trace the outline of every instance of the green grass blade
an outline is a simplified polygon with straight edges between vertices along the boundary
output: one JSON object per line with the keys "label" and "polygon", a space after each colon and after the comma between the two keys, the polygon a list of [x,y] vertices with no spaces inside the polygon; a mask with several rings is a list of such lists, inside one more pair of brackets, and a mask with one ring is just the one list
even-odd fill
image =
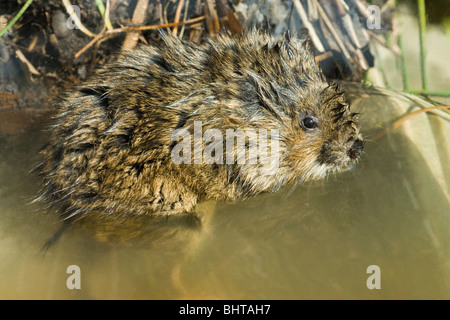
{"label": "green grass blade", "polygon": [[7,26],[0,31],[0,37],[8,31],[17,21],[23,14],[32,2],[34,0],[28,0],[23,6],[13,19],[7,24]]}

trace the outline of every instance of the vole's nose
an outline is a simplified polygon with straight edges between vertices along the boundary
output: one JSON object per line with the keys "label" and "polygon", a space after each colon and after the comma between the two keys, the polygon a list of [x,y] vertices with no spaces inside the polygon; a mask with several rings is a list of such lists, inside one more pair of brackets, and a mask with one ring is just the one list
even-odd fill
{"label": "vole's nose", "polygon": [[360,155],[363,150],[363,141],[359,139],[356,139],[350,148],[348,152],[349,157],[352,159],[356,159]]}

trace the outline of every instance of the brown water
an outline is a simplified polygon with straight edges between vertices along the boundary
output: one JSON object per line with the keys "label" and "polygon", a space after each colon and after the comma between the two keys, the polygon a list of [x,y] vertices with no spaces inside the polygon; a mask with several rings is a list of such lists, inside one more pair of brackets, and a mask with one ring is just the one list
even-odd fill
{"label": "brown water", "polygon": [[[98,241],[102,237],[82,228],[67,231],[45,254],[39,250],[59,225],[58,219],[39,204],[28,204],[39,188],[39,183],[28,172],[37,162],[35,154],[47,134],[34,129],[13,135],[2,135],[0,141],[0,298],[87,299],[135,298],[152,299],[208,298],[215,299],[307,299],[311,298],[362,299],[384,299],[450,298],[450,211],[448,191],[449,177],[449,123],[441,118],[422,114],[380,140],[366,143],[366,150],[359,164],[351,170],[332,177],[325,181],[303,185],[294,189],[288,187],[275,194],[265,195],[233,203],[205,204],[199,209],[205,212],[202,229],[182,229],[169,240],[151,243],[141,242]],[[354,98],[354,105],[365,114],[364,134],[371,134],[416,104],[401,95],[373,91],[366,94],[353,88],[359,98]],[[67,289],[67,268],[70,264],[80,266],[82,289]],[[366,268],[372,264],[380,267],[381,289],[368,290]]]}

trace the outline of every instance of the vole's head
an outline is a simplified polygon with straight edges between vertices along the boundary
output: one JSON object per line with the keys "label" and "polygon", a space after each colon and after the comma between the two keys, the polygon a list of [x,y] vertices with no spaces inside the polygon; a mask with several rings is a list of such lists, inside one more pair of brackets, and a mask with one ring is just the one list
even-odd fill
{"label": "vole's head", "polygon": [[[253,62],[248,68],[247,74],[257,92],[259,104],[266,113],[266,119],[276,119],[276,127],[280,128],[280,168],[279,175],[287,175],[283,180],[295,180],[302,181],[323,178],[328,173],[337,171],[352,166],[357,160],[363,149],[363,139],[357,124],[358,114],[350,111],[349,101],[345,93],[337,85],[329,84],[314,60],[309,39],[300,39],[286,35],[282,39],[277,40],[264,34],[257,34],[249,39],[257,38],[255,47],[259,47],[248,60]],[[252,96],[249,91],[245,96]]]}
{"label": "vole's head", "polygon": [[[309,39],[291,36],[287,33],[280,40],[267,33],[254,30],[234,38],[224,35],[216,41],[212,41],[204,48],[205,56],[206,78],[213,88],[210,102],[205,103],[203,109],[197,109],[195,116],[200,117],[208,116],[208,126],[215,127],[244,129],[248,128],[273,130],[278,131],[269,139],[278,141],[279,148],[273,153],[278,154],[277,161],[261,164],[248,163],[236,166],[233,178],[237,176],[250,194],[266,190],[274,191],[289,182],[304,181],[323,178],[328,174],[351,166],[356,162],[363,149],[363,140],[357,124],[357,114],[350,111],[349,102],[344,92],[335,85],[328,83],[315,61]],[[208,103],[218,103],[220,107],[214,110]],[[260,145],[260,136],[257,143],[249,144],[249,148]]]}
{"label": "vole's head", "polygon": [[291,134],[286,138],[287,146],[286,160],[299,179],[304,180],[323,178],[328,173],[342,170],[355,164],[363,150],[363,139],[357,124],[358,114],[350,111],[349,102],[344,93],[335,85],[328,85],[315,87],[304,97],[296,117],[292,118]]}

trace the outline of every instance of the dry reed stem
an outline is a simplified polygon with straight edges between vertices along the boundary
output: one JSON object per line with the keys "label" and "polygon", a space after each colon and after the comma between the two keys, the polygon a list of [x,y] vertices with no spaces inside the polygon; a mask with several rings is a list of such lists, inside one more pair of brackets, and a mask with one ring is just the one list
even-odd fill
{"label": "dry reed stem", "polygon": [[20,61],[24,63],[28,68],[28,69],[32,74],[36,75],[40,75],[40,73],[31,63],[18,48],[15,52]]}
{"label": "dry reed stem", "polygon": [[[148,4],[148,0],[138,0],[138,2],[136,5],[132,18],[131,23],[136,25],[143,24],[145,20]],[[133,49],[137,45],[139,38],[139,34],[138,30],[133,32],[129,32],[126,37],[122,46],[122,51],[125,50]]]}
{"label": "dry reed stem", "polygon": [[295,7],[298,13],[303,24],[308,30],[309,37],[310,37],[316,49],[320,52],[325,52],[325,49],[314,29],[315,29],[310,22],[307,16],[303,6],[300,2],[299,0],[292,0]]}
{"label": "dry reed stem", "polygon": [[90,37],[95,37],[96,35],[85,27],[81,22],[77,15],[76,14],[69,0],[62,0],[63,3],[70,17],[75,24],[78,28],[81,31]]}
{"label": "dry reed stem", "polygon": [[371,137],[371,141],[375,141],[381,138],[389,132],[397,128],[403,124],[404,122],[413,117],[419,114],[424,112],[428,112],[437,109],[450,109],[450,106],[433,106],[435,107],[430,107],[418,110],[410,113],[404,116],[398,120],[396,121],[387,128],[379,132],[375,135]]}
{"label": "dry reed stem", "polygon": [[189,24],[204,20],[206,18],[203,16],[184,21],[175,23],[171,23],[155,25],[145,26],[131,26],[113,29],[114,30],[107,30],[100,33],[79,51],[75,54],[75,58],[77,58],[98,41],[102,41],[104,36],[108,36],[112,34],[118,33],[129,32],[141,31],[148,30],[164,28]]}
{"label": "dry reed stem", "polygon": [[[175,13],[174,22],[179,22],[180,20],[181,11],[183,7],[184,1],[185,0],[179,0],[177,8]],[[177,36],[178,32],[178,26],[174,26],[172,30],[173,35],[176,36]]]}

